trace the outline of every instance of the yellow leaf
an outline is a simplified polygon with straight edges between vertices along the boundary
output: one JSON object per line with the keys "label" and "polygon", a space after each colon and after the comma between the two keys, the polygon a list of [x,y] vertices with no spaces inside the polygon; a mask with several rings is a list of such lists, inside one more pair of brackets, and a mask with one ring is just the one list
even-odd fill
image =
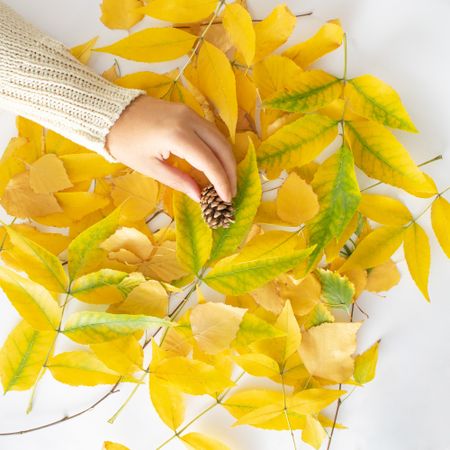
{"label": "yellow leaf", "polygon": [[24,171],[25,169],[25,161],[30,163],[36,159],[30,150],[30,144],[27,138],[23,137],[15,137],[10,140],[0,159],[0,196],[2,196],[9,181],[13,176]]}
{"label": "yellow leaf", "polygon": [[204,362],[183,357],[177,356],[178,357],[169,358],[162,361],[156,366],[153,372],[155,376],[170,382],[179,387],[183,392],[194,395],[210,394],[211,395],[222,391],[226,388],[232,386],[233,382],[218,369]]}
{"label": "yellow leaf", "polygon": [[157,203],[158,191],[158,183],[155,181],[137,172],[114,178],[112,182],[113,186],[111,193],[115,205],[118,206],[127,200],[123,207],[123,211],[124,217],[130,221],[137,221],[149,215],[154,209]]}
{"label": "yellow leaf", "polygon": [[346,381],[353,374],[354,362],[352,355],[356,349],[356,333],[361,326],[361,322],[357,323],[324,323],[318,326],[311,328],[302,334],[302,342],[300,346],[300,355],[304,364],[311,375],[316,376],[339,383]]}
{"label": "yellow leaf", "polygon": [[385,225],[395,225],[400,226],[410,222],[413,218],[407,207],[397,199],[383,195],[371,194],[362,194],[361,201],[359,207],[361,213],[370,219]]}
{"label": "yellow leaf", "polygon": [[162,20],[175,23],[184,23],[197,22],[211,15],[214,11],[218,3],[218,0],[153,0],[142,10],[149,16]]}
{"label": "yellow leaf", "polygon": [[190,314],[190,320],[192,329],[192,333],[200,348],[204,353],[213,354],[218,353],[227,349],[235,338],[246,309],[235,307],[221,303],[207,302],[209,303],[200,304],[194,307]]}
{"label": "yellow leaf", "polygon": [[450,235],[449,231],[450,217],[450,203],[444,198],[440,196],[433,202],[431,210],[431,216],[432,226],[435,234],[439,242],[441,247],[449,259],[450,257]]}
{"label": "yellow leaf", "polygon": [[173,203],[174,215],[176,223],[176,233],[177,257],[181,265],[192,273],[197,274],[207,261],[210,255],[212,244],[212,232],[204,220],[202,216],[200,205],[192,200],[185,194],[179,192],[175,192],[173,198]]}
{"label": "yellow leaf", "polygon": [[185,443],[187,448],[193,450],[231,450],[230,448],[217,440],[210,437],[206,435],[194,432],[192,432],[179,437]]}
{"label": "yellow leaf", "polygon": [[279,375],[280,371],[278,363],[272,358],[262,353],[249,353],[247,354],[239,355],[234,357],[233,360],[247,372],[251,375],[261,377],[273,377]]}
{"label": "yellow leaf", "polygon": [[300,280],[297,280],[289,276],[282,277],[282,278],[279,284],[280,294],[283,298],[289,298],[292,305],[293,310],[296,315],[304,315],[310,312],[320,300],[321,289],[321,285],[317,279],[313,274],[309,274]]}
{"label": "yellow leaf", "polygon": [[376,368],[378,357],[378,350],[380,341],[378,341],[363,353],[359,355],[355,358],[355,365],[354,372],[353,376],[356,382],[363,384],[372,381],[375,376]]}
{"label": "yellow leaf", "polygon": [[102,77],[113,83],[120,77],[120,70],[118,65],[116,61],[115,61],[111,67],[102,73]]}
{"label": "yellow leaf", "polygon": [[376,266],[369,270],[367,279],[366,290],[374,292],[379,292],[386,291],[390,289],[394,286],[398,284],[400,280],[400,273],[397,267],[393,261],[390,259],[380,265]]}
{"label": "yellow leaf", "polygon": [[270,178],[276,177],[283,170],[288,170],[294,167],[303,165],[315,159],[337,136],[337,122],[321,115],[315,114],[311,114],[300,118],[289,124],[284,126],[262,142],[257,152],[258,162],[261,168],[266,170]]}
{"label": "yellow leaf", "polygon": [[11,303],[22,317],[33,327],[38,330],[54,330],[58,328],[61,314],[60,309],[58,305],[50,293],[42,286],[30,280],[23,277],[4,267],[0,267],[0,286],[3,290]]}
{"label": "yellow leaf", "polygon": [[268,390],[264,389],[253,389],[249,390],[238,391],[226,399],[223,403],[224,408],[235,418],[239,419],[243,416],[252,411],[269,405],[275,403],[283,402],[283,395],[281,391]]}
{"label": "yellow leaf", "polygon": [[426,233],[421,226],[416,223],[412,223],[406,230],[404,237],[404,252],[410,274],[418,287],[428,302],[430,300],[428,290],[428,281],[430,269],[430,244]]}
{"label": "yellow leaf", "polygon": [[176,59],[186,54],[192,47],[196,40],[196,36],[179,29],[167,27],[169,28],[148,28],[137,32],[109,46],[95,49],[93,50],[113,54],[131,60],[150,63],[155,62],[161,62]]}
{"label": "yellow leaf", "polygon": [[387,261],[402,243],[405,230],[403,227],[383,226],[374,230],[370,233],[359,243],[354,251],[344,264],[340,267],[339,271],[342,272],[353,267],[359,267],[363,269],[375,267]]}
{"label": "yellow leaf", "polygon": [[324,323],[332,323],[336,320],[333,315],[329,310],[327,306],[320,302],[319,301],[309,312],[309,313],[301,317],[301,322],[302,326],[306,329],[320,325]]}
{"label": "yellow leaf", "polygon": [[322,108],[340,97],[342,90],[342,84],[339,79],[321,70],[303,71],[293,80],[287,90],[280,93],[277,93],[264,101],[263,106],[273,109],[283,110],[289,112],[312,112]]}
{"label": "yellow leaf", "polygon": [[272,312],[278,316],[280,314],[284,304],[284,300],[279,292],[279,287],[277,281],[272,281],[259,288],[256,289],[250,293],[255,302],[266,310]]}
{"label": "yellow leaf", "polygon": [[348,106],[357,114],[380,123],[389,127],[401,129],[412,132],[417,132],[417,131],[401,101],[399,96],[392,87],[379,79],[371,75],[364,75],[347,81],[344,92],[344,99],[348,101]]}
{"label": "yellow leaf", "polygon": [[83,344],[95,344],[114,340],[122,337],[131,335],[138,331],[143,331],[147,328],[173,326],[170,322],[155,317],[142,315],[114,314],[105,312],[87,311],[73,313],[65,324],[63,333],[68,337],[74,341]]}
{"label": "yellow leaf", "polygon": [[102,14],[101,19],[104,25],[111,29],[123,29],[127,30],[142,20],[143,14],[135,10],[144,5],[142,0],[102,0],[101,7]]}
{"label": "yellow leaf", "polygon": [[198,87],[205,96],[213,103],[222,119],[228,128],[231,139],[234,141],[236,129],[238,110],[236,92],[236,80],[230,63],[226,55],[216,47],[208,42],[204,42],[200,49],[196,63],[198,72]]}
{"label": "yellow leaf", "polygon": [[13,329],[6,339],[0,352],[0,376],[4,392],[5,393],[12,390],[26,390],[32,387],[36,381],[40,371],[53,344],[55,336],[55,332],[51,331],[40,331],[33,329],[27,322],[22,321]]}
{"label": "yellow leaf", "polygon": [[259,61],[271,53],[287,41],[294,29],[296,23],[296,19],[287,6],[282,4],[274,8],[270,15],[260,22],[259,22],[254,25],[254,29],[256,37],[256,47],[255,62]]}
{"label": "yellow leaf", "polygon": [[[59,354],[50,359],[47,366],[55,379],[63,383],[74,386],[93,386],[101,384],[114,384],[119,381],[120,374],[109,368],[101,361],[96,357],[94,353],[85,351],[73,351]],[[121,381],[131,381],[126,378],[122,378]]]}
{"label": "yellow leaf", "polygon": [[305,427],[302,432],[302,440],[306,443],[318,450],[321,446],[323,441],[327,435],[323,427],[319,421],[311,415],[307,415],[306,418]]}
{"label": "yellow leaf", "polygon": [[184,419],[185,413],[185,400],[179,388],[168,382],[153,375],[150,375],[149,389],[152,403],[156,411],[163,422],[173,430],[175,430],[180,426]]}
{"label": "yellow leaf", "polygon": [[286,333],[286,336],[273,339],[271,339],[271,352],[275,357],[278,362],[283,363],[293,354],[298,351],[301,341],[302,336],[300,330],[297,320],[293,312],[291,304],[289,300],[287,300],[282,310],[275,323],[275,326]]}
{"label": "yellow leaf", "polygon": [[305,68],[321,57],[337,48],[341,45],[343,39],[344,33],[339,20],[330,20],[320,28],[316,34],[307,40],[285,50],[282,55],[290,58],[301,67]]}
{"label": "yellow leaf", "polygon": [[143,350],[137,339],[133,336],[126,336],[110,341],[91,345],[91,349],[99,359],[109,368],[122,375],[130,375],[142,369],[143,363]]}
{"label": "yellow leaf", "polygon": [[229,35],[233,44],[242,55],[247,67],[252,64],[255,54],[256,42],[255,31],[253,27],[252,17],[246,9],[237,3],[226,4],[224,9],[222,18],[224,27]]}
{"label": "yellow leaf", "polygon": [[434,193],[434,188],[424,174],[420,170],[414,162],[407,151],[391,132],[381,125],[370,121],[351,121],[345,123],[345,137],[354,155],[355,162],[358,167],[370,177],[401,188],[413,194],[417,191],[422,190],[425,192],[429,191],[432,196]]}
{"label": "yellow leaf", "polygon": [[291,172],[279,190],[276,202],[278,216],[283,220],[294,225],[299,225],[313,218],[319,212],[319,203],[316,195],[309,184],[308,184],[294,172]]}
{"label": "yellow leaf", "polygon": [[112,442],[110,441],[105,441],[103,444],[103,449],[101,450],[129,450],[129,448],[121,444]]}
{"label": "yellow leaf", "polygon": [[61,155],[59,158],[62,162],[70,180],[73,183],[78,183],[84,181],[89,181],[95,178],[102,178],[108,175],[113,174],[123,167],[121,164],[110,163],[100,155],[95,153],[78,153],[76,154],[69,154]]}
{"label": "yellow leaf", "polygon": [[31,163],[29,179],[31,188],[37,193],[43,194],[44,193],[51,193],[66,189],[73,186],[72,182],[69,178],[62,162],[55,154],[46,154],[32,164]]}
{"label": "yellow leaf", "polygon": [[70,50],[72,55],[76,58],[83,64],[88,64],[89,61],[91,57],[93,47],[96,43],[98,39],[98,37],[94,37],[94,38],[78,46],[74,47]]}

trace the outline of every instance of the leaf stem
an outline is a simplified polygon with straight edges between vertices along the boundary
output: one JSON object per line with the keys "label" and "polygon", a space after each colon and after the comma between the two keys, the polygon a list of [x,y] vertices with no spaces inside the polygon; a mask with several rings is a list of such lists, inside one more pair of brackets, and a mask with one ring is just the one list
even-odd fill
{"label": "leaf stem", "polygon": [[294,431],[291,424],[288,412],[286,397],[286,389],[284,379],[284,368],[283,370],[280,374],[281,376],[281,380],[283,397],[284,409],[283,409],[287,424],[288,425],[292,441],[294,450],[297,450],[297,447],[295,438]]}

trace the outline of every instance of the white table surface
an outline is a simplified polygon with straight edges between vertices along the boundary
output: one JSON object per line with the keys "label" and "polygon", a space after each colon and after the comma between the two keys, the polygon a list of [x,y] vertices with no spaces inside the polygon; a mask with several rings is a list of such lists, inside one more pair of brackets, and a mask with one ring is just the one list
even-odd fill
{"label": "white table surface", "polygon": [[[432,260],[430,283],[431,304],[426,303],[410,279],[402,252],[395,256],[403,276],[401,283],[384,297],[365,294],[359,304],[371,315],[359,333],[359,350],[365,349],[378,338],[382,338],[377,376],[373,382],[355,392],[342,406],[339,419],[349,430],[335,432],[333,450],[450,450],[448,433],[450,394],[450,298],[448,284],[450,264],[432,236]],[[313,10],[314,16],[300,19],[292,43],[299,37],[307,37],[326,20],[339,17],[348,33],[349,47],[349,77],[371,72],[396,88],[420,131],[420,135],[397,134],[419,163],[439,154],[444,154],[444,161],[430,165],[427,169],[442,189],[449,185],[450,107],[450,26],[450,2],[446,0],[376,0],[291,0],[286,2],[295,13]],[[134,450],[152,450],[172,433],[161,422],[149,404],[147,388],[143,387],[113,426],[105,422],[133,387],[127,385],[93,411],[69,422],[36,433],[0,439],[0,450],[100,450],[103,440],[119,441]],[[36,25],[72,47],[100,34],[100,44],[110,43],[123,36],[124,32],[107,30],[99,20],[99,1],[79,0],[75,2],[64,0],[5,0]],[[47,373],[39,387],[35,408],[29,416],[24,415],[30,393],[13,393],[0,397],[0,432],[35,426],[83,409],[109,389],[104,386],[93,388],[71,388],[54,381]],[[219,437],[232,448],[238,450],[282,450],[291,448],[289,433],[254,430],[249,427],[229,428],[233,420],[224,410],[216,410],[193,427],[191,431],[203,431]],[[0,302],[0,342],[17,321],[17,314],[2,295]],[[0,149],[15,133],[13,115],[0,111]],[[420,212],[429,201],[415,199],[404,193],[381,187],[378,192],[392,192],[415,212]],[[278,1],[274,0],[248,0],[256,18],[264,17]],[[340,51],[322,60],[320,66],[338,74],[342,74],[342,55]],[[95,55],[92,65],[98,70],[107,69],[113,61],[109,55]],[[198,399],[190,411],[191,417],[208,403],[208,399]],[[141,69],[146,65],[120,62],[124,72]],[[419,221],[431,235],[429,217],[425,216]],[[174,440],[167,450],[183,449],[183,445]],[[154,70],[169,68],[174,64],[157,64]],[[298,448],[311,448],[301,443]]]}

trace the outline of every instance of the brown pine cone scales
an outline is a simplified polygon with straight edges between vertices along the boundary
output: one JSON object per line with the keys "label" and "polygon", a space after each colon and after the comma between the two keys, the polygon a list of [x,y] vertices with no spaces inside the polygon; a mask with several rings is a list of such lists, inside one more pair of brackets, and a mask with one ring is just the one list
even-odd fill
{"label": "brown pine cone scales", "polygon": [[221,228],[229,228],[230,225],[235,222],[235,211],[232,202],[226,202],[221,199],[212,185],[210,185],[202,189],[200,204],[202,211],[203,217],[208,226],[213,229]]}

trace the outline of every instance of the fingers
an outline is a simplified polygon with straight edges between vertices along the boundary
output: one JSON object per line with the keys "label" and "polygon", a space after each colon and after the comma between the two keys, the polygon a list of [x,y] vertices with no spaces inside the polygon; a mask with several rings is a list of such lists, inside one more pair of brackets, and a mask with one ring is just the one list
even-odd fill
{"label": "fingers", "polygon": [[186,133],[179,140],[174,143],[173,154],[188,161],[193,166],[203,172],[213,185],[221,198],[226,201],[231,201],[232,197],[232,187],[226,171],[223,166],[210,147],[195,133]]}
{"label": "fingers", "polygon": [[211,124],[205,120],[202,119],[198,124],[194,125],[194,130],[199,136],[211,149],[222,164],[226,172],[231,185],[232,195],[236,195],[237,184],[236,163],[234,155],[231,146],[225,137]]}
{"label": "fingers", "polygon": [[183,192],[196,202],[200,201],[200,188],[193,178],[184,172],[176,168],[165,162],[155,158],[156,159],[152,159],[152,170],[149,176],[170,187],[178,191]]}

